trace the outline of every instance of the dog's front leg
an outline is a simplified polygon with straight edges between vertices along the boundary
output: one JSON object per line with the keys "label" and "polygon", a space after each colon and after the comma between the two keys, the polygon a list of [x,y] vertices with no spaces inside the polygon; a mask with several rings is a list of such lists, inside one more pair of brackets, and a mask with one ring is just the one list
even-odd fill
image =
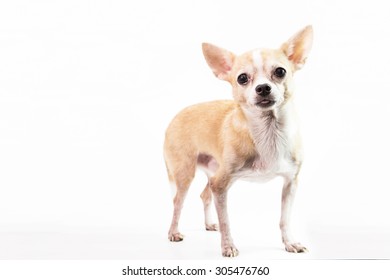
{"label": "dog's front leg", "polygon": [[282,195],[281,218],[280,223],[280,227],[282,236],[282,240],[285,246],[286,251],[290,252],[297,253],[307,252],[307,250],[304,246],[297,242],[295,242],[293,237],[290,231],[290,219],[292,206],[296,191],[297,187],[297,177],[291,178],[286,175],[283,188]]}
{"label": "dog's front leg", "polygon": [[213,193],[214,199],[215,204],[219,222],[219,227],[221,235],[221,241],[222,255],[225,257],[236,257],[239,252],[235,246],[232,238],[230,232],[230,228],[227,210],[227,196],[228,190],[232,182],[229,176],[222,175],[220,176],[216,175],[215,177],[211,178],[210,182],[210,186]]}

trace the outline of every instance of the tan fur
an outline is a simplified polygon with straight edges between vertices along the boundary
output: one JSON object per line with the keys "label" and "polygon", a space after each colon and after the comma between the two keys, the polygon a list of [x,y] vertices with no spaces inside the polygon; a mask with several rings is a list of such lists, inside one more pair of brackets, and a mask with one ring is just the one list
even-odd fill
{"label": "tan fur", "polygon": [[[234,257],[238,255],[238,251],[234,245],[231,237],[226,205],[227,191],[235,180],[242,179],[265,181],[281,175],[285,180],[282,196],[282,212],[280,226],[286,250],[290,252],[303,252],[307,249],[292,239],[289,227],[290,211],[297,183],[297,178],[302,160],[299,133],[295,127],[291,88],[293,73],[303,65],[311,46],[312,32],[311,27],[306,27],[276,50],[262,49],[256,50],[237,56],[227,50],[208,44],[203,44],[203,51],[207,62],[217,77],[228,82],[232,85],[234,100],[215,101],[198,104],[185,108],[173,119],[166,131],[164,146],[164,154],[169,180],[175,185],[177,190],[174,200],[174,212],[168,238],[172,241],[182,241],[183,237],[178,230],[178,222],[185,197],[197,167],[205,171],[209,180],[201,195],[204,205],[206,230],[221,230],[222,256]],[[219,222],[218,226],[210,221],[210,205],[214,197]],[[256,87],[265,83],[271,88],[269,96],[261,97]],[[283,78],[276,77],[274,73],[276,67],[284,67],[287,71]],[[244,85],[237,83],[237,76],[246,73],[250,80]],[[272,104],[262,106],[259,102]]]}

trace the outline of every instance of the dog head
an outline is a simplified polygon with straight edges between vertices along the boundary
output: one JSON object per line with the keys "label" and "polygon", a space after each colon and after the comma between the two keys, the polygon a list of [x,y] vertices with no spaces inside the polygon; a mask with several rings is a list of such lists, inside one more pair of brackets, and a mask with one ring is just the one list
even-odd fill
{"label": "dog head", "polygon": [[234,99],[243,107],[251,111],[265,111],[272,110],[281,106],[288,100],[291,95],[292,79],[294,72],[302,68],[310,51],[312,43],[313,33],[311,26],[307,26],[293,36],[278,49],[258,49],[247,52],[241,55],[236,55],[229,51],[207,43],[203,43],[202,47],[205,58],[208,64],[214,73],[218,78],[229,82],[232,86]]}

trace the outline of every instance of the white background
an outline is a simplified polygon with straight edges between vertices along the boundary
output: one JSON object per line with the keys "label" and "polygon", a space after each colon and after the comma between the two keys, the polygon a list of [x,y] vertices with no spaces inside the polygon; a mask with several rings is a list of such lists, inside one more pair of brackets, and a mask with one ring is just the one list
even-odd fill
{"label": "white background", "polygon": [[281,179],[262,185],[237,182],[230,192],[229,207],[233,236],[243,259],[330,258],[390,258],[389,149],[390,91],[389,76],[390,52],[390,19],[385,1],[79,1],[1,1],[0,11],[0,259],[220,259],[219,234],[203,231],[202,205],[199,195],[207,181],[199,172],[187,198],[180,226],[186,237],[184,242],[172,244],[166,240],[172,212],[171,194],[162,155],[164,131],[172,117],[183,107],[194,103],[231,97],[229,85],[215,78],[203,59],[200,43],[208,41],[238,53],[259,47],[277,47],[305,25],[312,24],[315,32],[313,49],[305,67],[296,76],[296,95],[305,146],[305,160],[293,214],[294,231],[297,238],[309,248],[310,254],[295,256],[284,252],[278,227],[280,207]]}

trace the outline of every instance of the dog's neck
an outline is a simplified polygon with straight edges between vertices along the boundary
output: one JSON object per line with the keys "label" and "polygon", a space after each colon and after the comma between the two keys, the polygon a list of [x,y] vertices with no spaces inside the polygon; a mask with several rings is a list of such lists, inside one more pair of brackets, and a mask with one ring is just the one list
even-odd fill
{"label": "dog's neck", "polygon": [[255,147],[257,151],[258,157],[254,162],[255,168],[264,169],[270,168],[279,160],[280,156],[283,156],[287,145],[287,136],[285,132],[287,108],[282,107],[275,110],[252,112],[246,113],[248,122],[248,127],[253,139]]}

